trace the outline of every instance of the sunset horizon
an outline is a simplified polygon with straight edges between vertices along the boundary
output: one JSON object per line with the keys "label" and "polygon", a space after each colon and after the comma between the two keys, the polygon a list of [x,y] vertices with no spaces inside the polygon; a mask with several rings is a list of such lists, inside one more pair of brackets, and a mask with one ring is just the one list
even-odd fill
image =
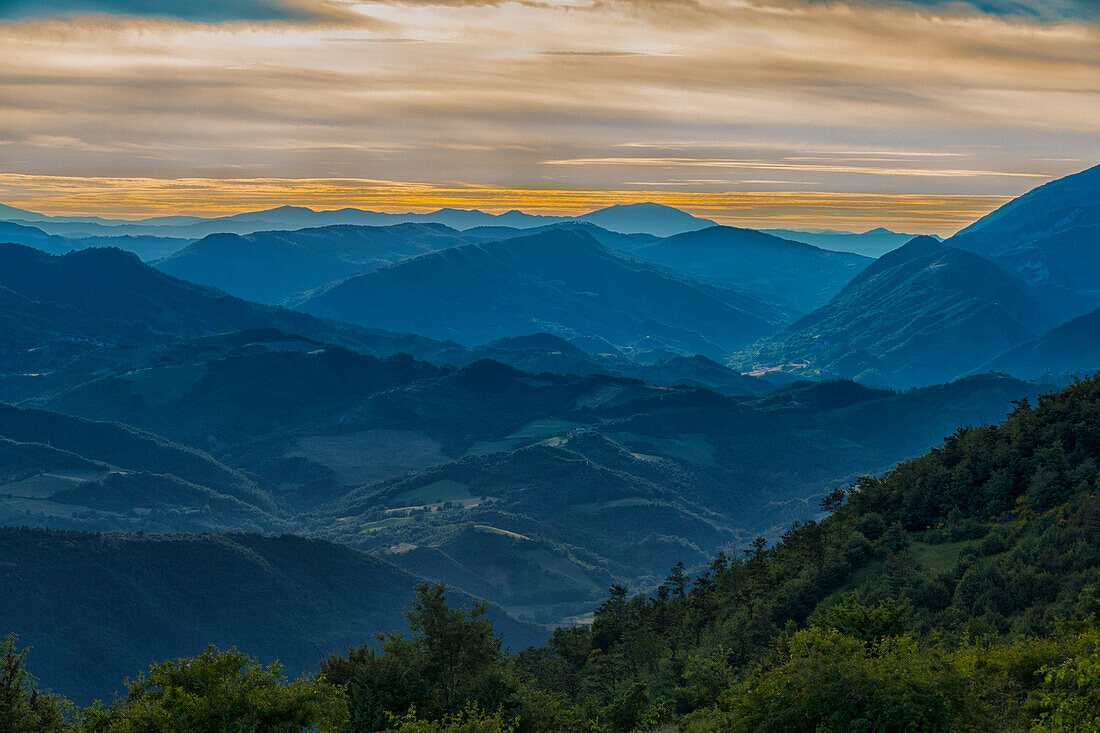
{"label": "sunset horizon", "polygon": [[624,0],[489,1],[485,0],[240,0],[184,3],[173,0],[53,0],[0,4],[0,41],[8,56],[0,87],[0,203],[48,214],[135,218],[173,214],[215,216],[289,204],[323,209],[356,207],[395,212],[450,207],[566,214],[618,203],[656,201],[733,226],[865,229],[879,226],[947,235],[1041,183],[1087,168],[1100,159],[1094,53],[1100,39],[1094,8],[1077,0],[985,0],[973,4],[906,0],[686,0],[664,3]]}

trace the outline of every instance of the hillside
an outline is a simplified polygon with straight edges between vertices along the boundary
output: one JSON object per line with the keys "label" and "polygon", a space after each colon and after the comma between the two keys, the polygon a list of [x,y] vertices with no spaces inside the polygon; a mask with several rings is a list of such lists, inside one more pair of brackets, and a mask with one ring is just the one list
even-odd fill
{"label": "hillside", "polygon": [[271,498],[247,476],[220,463],[204,453],[119,424],[94,422],[46,411],[22,409],[0,403],[0,524],[62,528],[107,529],[129,528],[155,531],[284,530],[288,523]]}
{"label": "hillside", "polygon": [[779,229],[761,229],[760,231],[785,239],[808,244],[831,251],[853,253],[873,258],[879,257],[901,246],[915,237],[920,235],[895,232],[882,227],[878,227],[861,233],[828,230],[822,231],[810,231]]}
{"label": "hillside", "polygon": [[[1093,486],[1100,433],[1100,376],[1029,403],[1022,400],[1002,424],[957,430],[935,449],[878,477],[865,476],[824,496],[820,519],[797,523],[773,544],[757,539],[740,556],[719,555],[695,576],[679,565],[650,594],[633,596],[617,585],[587,624],[557,629],[546,646],[470,660],[465,676],[415,675],[420,684],[393,685],[407,669],[420,669],[443,630],[410,624],[411,639],[390,638],[373,651],[357,646],[321,662],[328,681],[344,687],[352,717],[349,730],[382,730],[389,713],[402,716],[413,707],[431,719],[470,707],[494,704],[497,716],[534,731],[578,730],[597,722],[618,733],[657,727],[708,730],[965,730],[984,731],[1081,730],[1094,712],[1094,659],[1100,644],[1097,586],[1100,563],[1100,509]],[[84,698],[119,680],[123,663],[140,670],[152,649],[170,657],[213,640],[232,643],[265,659],[279,653],[292,671],[314,663],[313,651],[357,643],[353,629],[364,623],[393,629],[391,602],[410,601],[400,572],[345,547],[293,537],[96,535],[7,529],[0,536],[0,583],[20,583],[20,570],[60,580],[74,590],[44,615],[45,598],[36,593],[7,593],[18,627],[39,652],[30,665],[47,683]],[[471,536],[488,535],[501,547],[525,541],[475,526],[445,533],[436,549],[405,551],[411,564],[441,554],[461,569]],[[826,396],[833,403],[862,404],[874,399],[867,389],[840,384]],[[448,630],[473,629],[473,618],[444,607]],[[57,647],[50,629],[88,629],[65,648]],[[523,638],[523,630],[497,615],[496,626],[509,639]],[[54,664],[60,659],[97,658],[98,665]],[[81,612],[91,603],[100,610],[91,626]],[[181,627],[170,623],[182,609],[193,622]],[[434,596],[431,588],[418,592],[420,609]],[[143,589],[141,594],[116,590],[121,581]],[[806,384],[791,390],[802,397],[819,388]],[[271,624],[240,623],[270,617]],[[121,636],[115,619],[128,620]]]}
{"label": "hillside", "polygon": [[962,230],[948,240],[948,244],[986,256],[1030,283],[1042,283],[1084,293],[1090,297],[1093,308],[1100,302],[1100,258],[1096,246],[1100,238],[1100,165],[1048,183],[1008,203]]}
{"label": "hillside", "polygon": [[1063,380],[1069,376],[1084,377],[1100,369],[1100,309],[1062,324],[1042,334],[1036,339],[1021,345],[999,356],[982,367],[986,370],[1001,371],[1031,379]]}
{"label": "hillside", "polygon": [[64,254],[74,249],[71,243],[64,238],[47,234],[39,228],[4,221],[0,221],[0,242],[20,244],[38,249],[51,254]]}
{"label": "hillside", "polygon": [[648,234],[664,237],[705,228],[717,225],[713,221],[693,216],[672,207],[648,202],[634,204],[614,205],[582,215],[576,220],[590,223],[607,230],[624,234]]}
{"label": "hillside", "polygon": [[[117,249],[87,249],[55,256],[21,245],[1,244],[0,249],[0,287],[22,297],[3,297],[4,316],[19,322],[22,312],[39,322],[31,329],[24,327],[14,348],[28,341],[43,352],[39,372],[58,363],[48,359],[50,350],[63,349],[71,352],[80,345],[85,352],[107,343],[141,344],[162,343],[180,338],[259,328],[275,328],[366,351],[387,354],[402,352],[424,355],[446,353],[451,347],[422,337],[386,333],[326,322],[300,313],[259,305],[226,295],[220,291],[172,278],[141,262],[137,256]],[[0,349],[9,347],[2,340],[10,334],[1,334]]]}
{"label": "hillside", "polygon": [[715,226],[698,231],[676,235],[632,250],[631,255],[701,280],[747,293],[766,301],[787,304],[802,312],[807,312],[824,304],[871,262],[869,258],[848,253],[831,252],[806,244],[791,241],[753,230]]}
{"label": "hillside", "polygon": [[624,348],[641,351],[664,348],[719,357],[773,331],[785,314],[748,296],[680,280],[653,267],[632,262],[605,249],[585,233],[553,230],[535,235],[447,249],[337,283],[293,301],[294,307],[307,313],[375,328],[418,333],[471,346],[505,337],[546,331],[562,336],[584,335],[602,338]]}
{"label": "hillside", "polygon": [[403,224],[385,227],[335,226],[287,231],[266,231],[246,235],[212,234],[155,263],[156,268],[177,278],[218,288],[242,299],[275,305],[294,295],[364,272],[429,252],[474,241],[447,227],[435,224]]}
{"label": "hillside", "polygon": [[1027,284],[985,259],[965,251],[947,247],[930,238],[918,238],[874,262],[826,304],[762,343],[744,360],[747,367],[783,367],[801,374],[852,377],[869,383],[896,386],[924,385],[947,381],[976,368],[994,356],[1031,339],[1062,320]]}
{"label": "hillside", "polygon": [[620,590],[598,609],[591,625],[557,631],[548,647],[523,654],[517,661],[538,688],[564,695],[580,719],[610,719],[613,730],[679,724],[701,730],[1087,730],[1095,714],[1093,665],[1100,640],[1096,590],[1100,560],[1100,506],[1095,495],[1096,448],[1100,440],[1100,378],[1092,378],[1031,405],[1023,402],[1002,425],[959,430],[938,448],[879,477],[865,477],[823,501],[828,518],[794,525],[777,544],[755,543],[740,557],[719,556],[705,573],[690,579],[678,568],[651,596],[631,598]]}
{"label": "hillside", "polygon": [[[1084,731],[1094,726],[1097,694],[1096,656],[1100,646],[1100,502],[1095,494],[1096,449],[1100,442],[1100,376],[1031,403],[1022,400],[1002,424],[956,430],[937,448],[878,477],[864,476],[823,496],[819,518],[795,524],[773,543],[759,537],[734,555],[719,554],[698,574],[676,565],[663,583],[643,595],[615,585],[588,623],[556,629],[548,644],[507,657],[483,654],[462,678],[417,674],[423,684],[394,688],[395,671],[425,664],[401,642],[390,641],[377,650],[353,649],[324,661],[321,668],[331,682],[346,685],[352,720],[346,730],[386,730],[387,714],[401,716],[412,710],[436,722],[459,710],[482,709],[460,718],[469,729],[580,730],[597,726],[616,733],[645,730],[752,731]],[[426,648],[439,631],[410,623],[414,648]],[[867,401],[867,389],[837,384],[832,396]],[[455,614],[447,628],[472,628],[469,618]],[[445,541],[461,557],[462,534]],[[435,593],[424,588],[416,606],[422,609]],[[443,723],[421,722],[419,729],[442,730]]]}
{"label": "hillside", "polygon": [[[1036,387],[1005,378],[984,377],[901,395],[875,390],[855,398],[834,384],[787,391],[768,402],[744,402],[692,387],[664,388],[610,375],[528,374],[489,360],[447,369],[401,357],[382,360],[272,332],[205,338],[112,362],[100,357],[80,361],[39,384],[46,390],[30,400],[51,410],[134,425],[203,451],[256,479],[293,528],[385,554],[421,573],[434,561],[433,575],[461,585],[493,586],[493,598],[517,613],[551,622],[583,611],[609,579],[643,587],[676,556],[697,563],[723,545],[806,515],[805,498],[856,472],[883,469],[926,448],[959,425],[997,419],[1015,399],[1036,395]],[[730,393],[764,392],[766,385],[697,358],[646,368],[683,384],[694,374],[718,381],[725,373]],[[452,533],[470,523],[525,537],[507,554],[490,544],[457,558],[444,549]],[[500,541],[490,534],[463,533],[463,549]],[[546,337],[504,343],[545,347]],[[588,591],[579,595],[573,579],[580,577]],[[571,494],[565,486],[587,487]]]}
{"label": "hillside", "polygon": [[[279,659],[293,676],[314,668],[325,655],[368,641],[373,632],[404,627],[403,609],[411,602],[417,578],[381,560],[339,545],[290,536],[103,534],[0,528],[0,594],[5,598],[4,627],[36,650],[30,669],[46,685],[85,704],[95,697],[107,700],[120,686],[122,678],[158,659],[196,654],[212,643],[224,648],[234,646],[267,662]],[[538,628],[517,623],[495,609],[491,614],[510,645],[519,648],[544,639]],[[472,600],[459,592],[460,603]]]}
{"label": "hillside", "polygon": [[608,206],[576,217],[535,215],[516,210],[495,214],[473,209],[445,208],[426,213],[386,213],[346,207],[333,210],[319,210],[298,206],[280,206],[269,209],[210,218],[176,216],[155,217],[137,221],[111,220],[94,217],[52,217],[9,207],[0,210],[0,218],[18,224],[31,224],[50,234],[68,237],[116,236],[201,238],[216,233],[248,234],[262,231],[324,227],[342,225],[381,227],[402,224],[438,224],[460,230],[483,227],[531,228],[577,221],[589,222],[618,233],[643,233],[665,236],[715,225],[713,221],[694,217],[675,208],[651,203]]}

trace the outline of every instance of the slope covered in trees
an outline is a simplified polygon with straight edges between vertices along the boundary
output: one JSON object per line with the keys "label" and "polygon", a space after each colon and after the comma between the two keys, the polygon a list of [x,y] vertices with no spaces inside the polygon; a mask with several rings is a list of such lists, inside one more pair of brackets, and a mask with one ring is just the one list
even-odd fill
{"label": "slope covered in trees", "polygon": [[[390,634],[322,663],[317,693],[324,700],[329,684],[341,689],[346,708],[328,707],[334,731],[454,731],[817,731],[1094,730],[1100,698],[1100,464],[1100,375],[1018,407],[1003,424],[958,430],[936,449],[879,477],[865,477],[823,499],[824,519],[796,524],[774,546],[759,538],[741,557],[718,556],[706,572],[690,578],[679,565],[652,594],[631,597],[617,585],[588,625],[557,629],[548,646],[504,654],[481,605],[462,612],[447,605],[444,587],[421,585],[406,616],[411,636]],[[219,703],[221,686],[190,698],[198,707]],[[261,701],[246,699],[236,713],[246,717]],[[305,730],[322,724],[313,720],[287,730]]]}

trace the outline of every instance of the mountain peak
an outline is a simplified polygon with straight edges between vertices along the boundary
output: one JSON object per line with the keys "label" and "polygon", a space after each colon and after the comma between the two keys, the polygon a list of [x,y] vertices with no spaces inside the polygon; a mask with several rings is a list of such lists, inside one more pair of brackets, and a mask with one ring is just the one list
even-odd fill
{"label": "mountain peak", "polygon": [[650,211],[673,212],[686,215],[686,212],[667,205],[647,201],[628,204],[617,204],[602,208],[590,213],[598,213],[606,211]]}
{"label": "mountain peak", "polygon": [[313,209],[308,207],[289,205],[283,205],[259,212],[258,213],[309,213],[318,213]]}
{"label": "mountain peak", "polygon": [[579,216],[576,220],[589,222],[608,230],[624,234],[648,233],[663,237],[718,225],[715,221],[699,218],[676,208],[651,202],[640,202],[631,204],[617,204]]}

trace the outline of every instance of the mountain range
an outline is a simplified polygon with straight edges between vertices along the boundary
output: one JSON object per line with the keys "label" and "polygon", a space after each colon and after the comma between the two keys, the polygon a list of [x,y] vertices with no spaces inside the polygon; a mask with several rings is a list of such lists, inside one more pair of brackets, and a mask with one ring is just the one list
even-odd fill
{"label": "mountain range", "polygon": [[[164,436],[161,441],[196,453],[221,484],[165,462],[164,473],[209,491],[173,494],[155,504],[136,477],[114,490],[112,502],[96,503],[103,470],[72,475],[47,466],[36,473],[36,496],[7,492],[24,498],[18,522],[70,529],[257,529],[311,534],[367,550],[416,573],[442,577],[473,593],[487,593],[511,613],[553,623],[584,610],[611,582],[642,583],[679,559],[701,562],[716,548],[805,512],[801,497],[859,471],[876,469],[923,450],[959,422],[983,421],[1004,415],[1012,400],[1036,395],[1037,387],[1003,377],[983,377],[902,395],[840,383],[790,385],[777,391],[762,381],[742,376],[744,398],[734,399],[695,387],[656,387],[628,377],[526,373],[486,359],[461,368],[438,367],[404,357],[381,359],[270,331],[208,337],[137,354],[91,355],[45,378],[22,382],[20,417],[53,425],[64,419],[57,413],[81,416],[72,426],[94,436],[94,425],[125,423]],[[106,446],[73,441],[54,445],[90,462],[143,470],[110,446],[120,428],[103,434]],[[10,440],[39,445],[51,429],[22,428]],[[216,493],[240,498],[253,509],[201,498]],[[152,512],[121,514],[126,503]],[[223,476],[248,477],[242,488]],[[247,501],[246,490],[265,499]]]}
{"label": "mountain range", "polygon": [[278,304],[295,295],[358,274],[422,254],[480,240],[439,224],[402,224],[382,227],[337,225],[288,231],[260,232],[246,235],[212,234],[155,263],[158,269],[180,279],[213,286],[244,299],[269,304]]}
{"label": "mountain range", "polygon": [[1100,166],[1042,186],[1005,205],[941,244],[932,238],[918,238],[881,257],[846,285],[831,301],[745,352],[737,361],[745,371],[780,370],[795,374],[845,376],[875,384],[907,386],[939,382],[984,369],[1001,369],[1030,378],[1083,374],[1100,366],[1093,358],[1095,320],[1087,315],[1096,308],[1098,293],[1092,273],[1100,231],[1093,220],[1100,191]]}
{"label": "mountain range", "polygon": [[75,351],[85,352],[105,345],[161,343],[181,338],[256,328],[276,328],[375,353],[445,354],[452,347],[422,337],[389,333],[329,322],[299,313],[244,301],[217,290],[173,278],[142,263],[135,255],[116,249],[99,248],[74,251],[58,257],[21,245],[0,244],[0,316],[13,326],[0,335],[0,361],[32,362],[41,357],[40,350],[61,352],[60,358]]}
{"label": "mountain range", "polygon": [[791,241],[753,230],[716,226],[698,231],[676,235],[634,248],[630,251],[631,256],[666,267],[682,274],[721,286],[736,289],[766,301],[776,301],[802,312],[807,312],[825,303],[872,261],[869,257],[843,252],[832,252],[810,245]]}
{"label": "mountain range", "polygon": [[735,291],[675,278],[657,268],[609,251],[585,232],[551,230],[528,236],[446,249],[354,277],[291,300],[292,307],[314,315],[387,330],[413,332],[472,346],[504,337],[546,331],[567,336],[595,336],[630,351],[670,350],[721,357],[767,334],[790,317],[786,311]]}
{"label": "mountain range", "polygon": [[195,217],[156,217],[139,221],[111,220],[95,217],[52,217],[2,205],[0,220],[20,224],[32,224],[48,234],[79,237],[123,235],[173,237],[195,239],[216,233],[248,234],[256,231],[309,228],[337,225],[385,226],[405,223],[440,224],[461,230],[483,226],[525,228],[575,221],[593,223],[605,229],[622,233],[647,233],[663,236],[714,226],[715,222],[692,216],[675,208],[653,203],[608,206],[576,217],[535,215],[513,210],[498,215],[475,210],[445,209],[423,214],[391,214],[351,208],[329,211],[316,211],[305,207],[282,206],[267,210],[206,219]]}
{"label": "mountain range", "polygon": [[761,229],[760,231],[785,239],[812,245],[826,250],[853,253],[875,258],[895,249],[919,235],[894,232],[881,226],[861,233],[831,230],[811,230]]}
{"label": "mountain range", "polygon": [[[20,641],[35,648],[38,658],[32,671],[55,689],[81,702],[111,698],[124,676],[158,659],[196,653],[211,643],[282,663],[287,673],[295,677],[316,667],[319,658],[365,642],[373,630],[400,630],[405,624],[402,611],[411,601],[419,578],[368,554],[322,540],[252,534],[103,534],[0,528],[0,592],[5,599],[4,624],[20,631]],[[516,649],[539,642],[544,634],[536,627],[514,621],[494,606],[488,616]],[[451,588],[452,603],[469,606],[473,597]]]}
{"label": "mountain range", "polygon": [[829,302],[758,345],[750,357],[754,366],[788,365],[802,373],[853,377],[873,384],[896,385],[930,384],[947,381],[985,363],[991,354],[998,354],[1031,339],[1062,320],[1027,283],[977,255],[947,246],[931,238],[917,238],[875,261]]}

